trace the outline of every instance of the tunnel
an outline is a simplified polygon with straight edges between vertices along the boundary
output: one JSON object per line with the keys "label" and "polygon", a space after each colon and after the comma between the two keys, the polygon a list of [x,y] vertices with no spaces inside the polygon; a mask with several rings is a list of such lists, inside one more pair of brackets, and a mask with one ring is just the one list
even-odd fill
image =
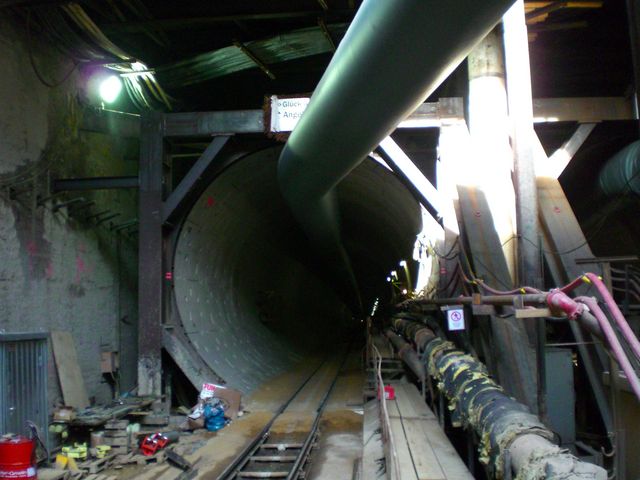
{"label": "tunnel", "polygon": [[[327,351],[334,344],[347,342],[362,320],[350,310],[346,293],[340,290],[341,281],[328,272],[291,213],[278,187],[277,164],[282,146],[273,146],[250,153],[235,161],[214,179],[194,203],[181,228],[174,252],[174,283],[175,303],[184,332],[207,365],[229,385],[248,393],[271,377],[290,368],[307,353]],[[369,156],[341,182],[337,190],[342,229],[342,239],[352,263],[364,305],[369,309],[376,298],[390,295],[390,286],[385,279],[403,259],[411,263],[416,236],[423,229],[421,207],[397,177],[383,164]]]}

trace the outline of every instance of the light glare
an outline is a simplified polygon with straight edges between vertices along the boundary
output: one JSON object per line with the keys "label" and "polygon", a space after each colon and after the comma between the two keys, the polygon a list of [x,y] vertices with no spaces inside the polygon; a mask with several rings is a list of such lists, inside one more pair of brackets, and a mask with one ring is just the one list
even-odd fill
{"label": "light glare", "polygon": [[115,75],[111,75],[102,81],[99,88],[99,93],[102,100],[106,103],[113,103],[118,97],[122,89],[122,83],[119,77]]}

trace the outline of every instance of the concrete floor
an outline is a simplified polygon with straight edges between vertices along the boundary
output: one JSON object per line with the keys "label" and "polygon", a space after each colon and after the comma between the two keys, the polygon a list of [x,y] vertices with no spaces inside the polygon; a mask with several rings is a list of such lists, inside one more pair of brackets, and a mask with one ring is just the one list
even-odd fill
{"label": "concrete floor", "polygon": [[312,454],[309,476],[310,480],[324,480],[347,479],[351,478],[354,467],[354,463],[362,454],[362,439],[364,371],[360,352],[355,352],[350,354],[338,378],[321,419],[319,442]]}

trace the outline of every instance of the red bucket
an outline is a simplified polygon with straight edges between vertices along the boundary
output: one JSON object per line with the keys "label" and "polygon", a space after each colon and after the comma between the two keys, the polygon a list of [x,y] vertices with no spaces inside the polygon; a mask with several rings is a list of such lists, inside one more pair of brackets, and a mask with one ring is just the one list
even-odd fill
{"label": "red bucket", "polygon": [[14,436],[0,439],[0,480],[29,479],[33,480],[37,478],[35,456],[35,440],[31,440],[21,436]]}

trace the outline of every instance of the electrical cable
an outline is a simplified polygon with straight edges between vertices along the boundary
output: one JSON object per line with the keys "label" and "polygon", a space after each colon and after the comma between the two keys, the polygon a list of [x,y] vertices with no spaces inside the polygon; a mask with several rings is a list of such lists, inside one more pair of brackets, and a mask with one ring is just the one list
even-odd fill
{"label": "electrical cable", "polygon": [[71,76],[79,64],[73,59],[73,67],[58,81],[54,82],[50,82],[43,78],[36,65],[33,53],[33,45],[31,31],[31,10],[29,10],[27,14],[26,26],[27,38],[27,47],[29,60],[34,73],[40,82],[48,88],[55,88],[66,82]]}

